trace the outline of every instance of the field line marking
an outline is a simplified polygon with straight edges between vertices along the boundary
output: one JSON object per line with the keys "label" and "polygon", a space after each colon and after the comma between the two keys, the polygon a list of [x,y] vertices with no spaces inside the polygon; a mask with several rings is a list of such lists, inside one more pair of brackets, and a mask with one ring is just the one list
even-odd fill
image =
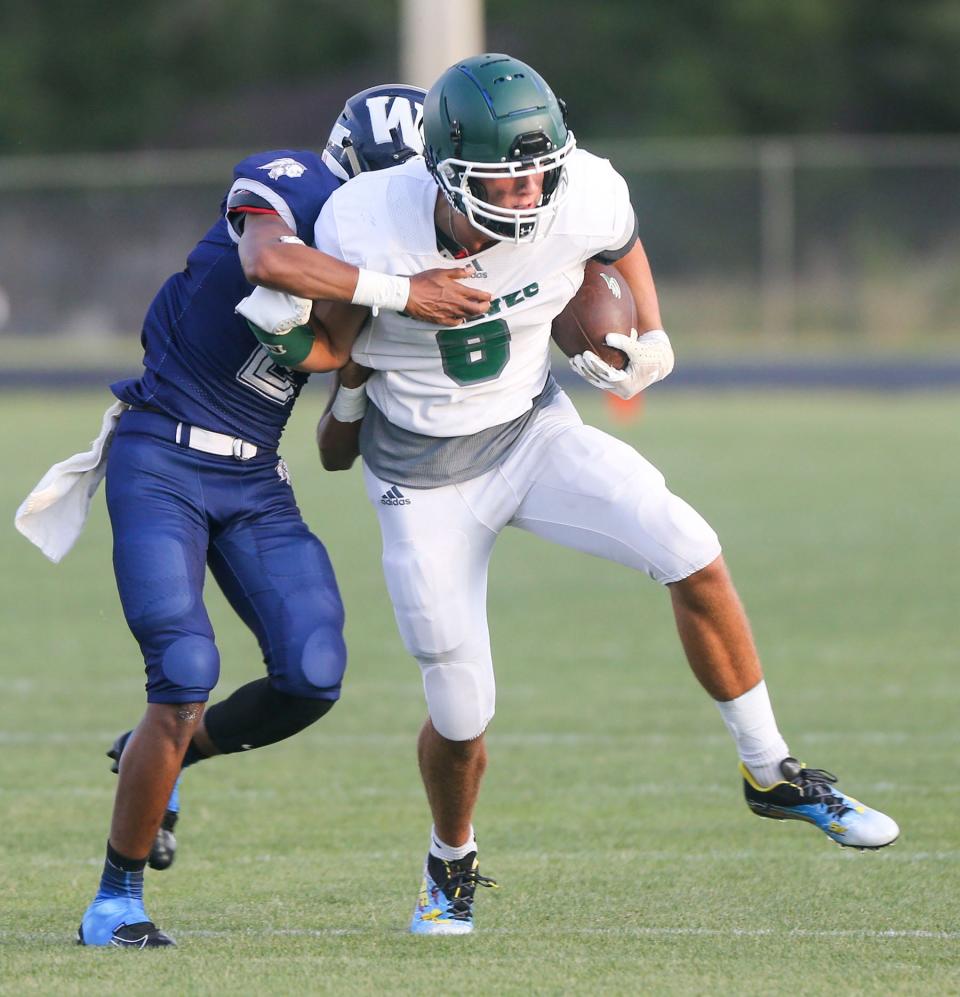
{"label": "field line marking", "polygon": [[[722,732],[691,737],[682,733],[634,733],[612,734],[537,732],[513,733],[498,733],[492,730],[488,737],[489,745],[509,747],[610,746],[640,744],[666,745],[678,742],[709,746],[728,744],[730,739]],[[960,731],[953,730],[927,733],[907,731],[808,731],[796,738],[797,742],[814,744],[835,742],[890,745],[895,744],[960,744]],[[0,745],[65,745],[95,742],[112,743],[117,731],[44,732],[0,730]],[[404,733],[390,734],[330,734],[318,732],[315,739],[318,744],[388,746],[413,743],[413,735]]]}
{"label": "field line marking", "polygon": [[[611,860],[630,862],[681,862],[687,865],[702,863],[733,862],[780,861],[777,855],[760,849],[714,850],[690,853],[681,850],[609,849],[601,852]],[[888,864],[953,863],[960,861],[960,850],[925,851],[909,852],[902,846],[870,856],[861,856],[857,852],[828,849],[805,856],[809,861],[819,863],[855,862],[862,861]],[[511,860],[527,865],[580,862],[598,857],[598,851],[515,851],[510,854]],[[22,857],[22,865],[35,869],[91,867],[101,868],[103,860],[101,856],[77,858],[39,854]],[[234,865],[244,866],[264,863],[303,865],[305,858],[301,855],[258,853],[231,859]],[[374,851],[365,854],[371,860],[404,861],[410,857],[401,851]],[[325,851],[317,863],[318,868],[336,860],[339,853]]]}
{"label": "field line marking", "polygon": [[[562,928],[549,931],[552,936],[671,937],[765,938],[859,939],[870,940],[898,939],[944,941],[960,941],[960,931],[936,931],[924,929],[808,929],[673,927],[637,927],[605,928]],[[175,937],[220,939],[285,937],[324,938],[343,936],[374,936],[384,934],[384,929],[364,928],[285,929],[267,928],[226,930],[188,929],[173,932]],[[75,937],[66,932],[24,932],[0,930],[0,942],[51,942],[66,943]],[[494,928],[481,931],[483,935],[506,936],[528,934],[519,930]],[[404,928],[386,929],[387,934],[406,933]]]}

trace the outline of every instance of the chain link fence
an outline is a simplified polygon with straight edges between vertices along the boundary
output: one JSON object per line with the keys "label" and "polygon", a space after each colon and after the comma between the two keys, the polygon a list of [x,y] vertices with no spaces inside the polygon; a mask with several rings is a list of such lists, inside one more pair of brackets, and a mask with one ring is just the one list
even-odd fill
{"label": "chain link fence", "polygon": [[[661,296],[667,327],[696,351],[721,353],[756,349],[789,353],[828,345],[866,354],[889,349],[951,350],[960,331],[960,139],[905,138],[767,139],[754,141],[592,142],[591,150],[609,157],[628,179]],[[0,334],[8,344],[25,337],[54,336],[94,342],[138,332],[145,309],[162,280],[184,265],[187,252],[213,221],[241,152],[210,151],[0,159]]]}

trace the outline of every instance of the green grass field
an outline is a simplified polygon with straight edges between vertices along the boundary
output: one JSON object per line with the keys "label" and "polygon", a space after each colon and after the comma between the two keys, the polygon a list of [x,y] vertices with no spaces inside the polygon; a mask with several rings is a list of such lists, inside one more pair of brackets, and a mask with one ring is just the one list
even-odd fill
{"label": "green grass field", "polygon": [[[5,993],[361,994],[386,993],[942,994],[960,992],[958,746],[960,399],[955,396],[659,395],[653,390],[643,421],[621,429],[716,526],[754,623],[781,727],[798,756],[839,773],[843,788],[896,816],[904,832],[896,846],[876,854],[842,851],[811,827],[757,820],[742,803],[733,750],[716,710],[689,675],[674,635],[664,591],[624,569],[555,548],[513,530],[501,537],[492,567],[490,613],[498,672],[499,710],[489,736],[491,760],[477,819],[485,868],[503,887],[478,897],[478,933],[467,939],[413,938],[404,932],[417,889],[429,822],[414,761],[414,737],[424,713],[418,671],[402,650],[380,574],[378,529],[357,473],[325,475],[314,460],[311,438],[321,391],[302,400],[284,448],[307,519],[331,549],[347,607],[351,662],[342,703],[314,729],[280,746],[198,765],[184,779],[179,858],[170,872],[148,875],[148,910],[180,948],[139,954],[75,948],[73,932],[98,880],[114,784],[103,751],[143,708],[139,651],[124,627],[114,587],[102,494],[83,539],[60,566],[51,565],[11,527],[14,508],[49,464],[85,446],[98,427],[105,396],[13,394],[0,400],[0,438],[7,461],[2,479],[0,696],[0,990]],[[262,673],[255,643],[211,586],[209,600],[223,660],[222,693]],[[607,424],[600,398],[582,395],[588,420]]]}

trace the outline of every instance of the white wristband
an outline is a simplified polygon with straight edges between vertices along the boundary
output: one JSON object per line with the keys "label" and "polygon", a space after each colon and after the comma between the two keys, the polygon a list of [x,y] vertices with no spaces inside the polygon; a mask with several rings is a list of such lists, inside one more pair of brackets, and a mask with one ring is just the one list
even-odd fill
{"label": "white wristband", "polygon": [[367,406],[366,389],[365,384],[355,388],[350,388],[340,385],[331,408],[331,415],[338,421],[342,423],[351,423],[356,422],[363,418]]}
{"label": "white wristband", "polygon": [[398,312],[404,309],[408,301],[410,290],[410,279],[406,277],[388,275],[359,268],[357,284],[352,299],[352,303],[377,309],[384,308]]}

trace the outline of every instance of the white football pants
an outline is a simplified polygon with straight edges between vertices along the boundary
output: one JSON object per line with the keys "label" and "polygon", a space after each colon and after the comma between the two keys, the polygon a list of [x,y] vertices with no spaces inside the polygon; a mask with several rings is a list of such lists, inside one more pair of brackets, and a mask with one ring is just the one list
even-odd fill
{"label": "white football pants", "polygon": [[662,474],[630,446],[584,423],[570,401],[562,392],[537,414],[523,437],[500,466],[476,478],[447,486],[419,490],[380,479],[363,467],[367,493],[378,514],[383,540],[383,570],[402,639],[421,666],[427,703],[433,725],[441,735],[456,742],[479,737],[494,715],[495,685],[486,614],[486,593],[489,558],[498,533],[509,524],[566,546],[638,569],[663,584],[679,581],[711,563],[721,553],[716,533],[688,504],[668,491]]}

